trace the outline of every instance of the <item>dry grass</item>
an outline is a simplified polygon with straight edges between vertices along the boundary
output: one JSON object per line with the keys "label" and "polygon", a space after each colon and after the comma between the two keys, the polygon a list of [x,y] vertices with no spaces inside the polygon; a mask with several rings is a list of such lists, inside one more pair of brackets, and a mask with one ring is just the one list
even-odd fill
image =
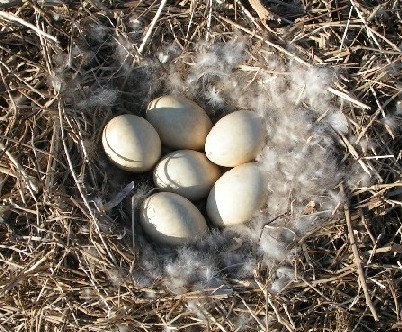
{"label": "dry grass", "polygon": [[[112,2],[93,0],[64,4],[60,1],[41,5],[39,1],[28,0],[18,7],[0,11],[0,54],[0,195],[2,202],[0,209],[0,331],[160,331],[169,326],[174,330],[193,331],[382,331],[402,329],[401,293],[402,285],[401,207],[402,181],[400,125],[394,126],[395,121],[384,121],[384,116],[392,113],[401,97],[402,86],[401,61],[401,2],[397,0],[359,2],[354,0],[344,1],[304,0],[300,3],[280,0],[222,2],[188,1],[163,3],[143,1]],[[99,130],[111,115],[119,113],[129,103],[142,112],[146,98],[162,88],[157,86],[150,93],[142,77],[156,74],[143,71],[143,58],[152,57],[160,47],[173,43],[183,51],[178,61],[185,70],[199,40],[225,41],[240,33],[247,38],[255,62],[248,64],[256,70],[265,68],[259,52],[264,44],[284,60],[336,68],[342,80],[331,89],[344,100],[343,112],[348,117],[356,141],[352,142],[345,137],[339,137],[346,161],[356,160],[376,175],[375,185],[348,191],[351,203],[343,209],[342,216],[300,239],[301,255],[293,264],[299,278],[278,296],[267,291],[270,271],[262,266],[255,270],[254,280],[226,280],[234,290],[231,294],[210,291],[173,295],[158,278],[150,289],[141,288],[131,277],[141,247],[132,241],[129,214],[123,203],[109,210],[106,203],[128,182],[127,175],[110,169],[99,146]],[[122,67],[117,69],[112,56],[118,43],[126,47],[125,60],[138,79],[131,81]],[[91,96],[102,93],[101,86],[119,92],[119,101],[114,94],[89,100]],[[361,148],[358,141],[372,141],[377,157]],[[136,17],[148,28],[148,33],[137,31],[133,22]],[[87,32],[100,24],[104,27],[97,39]],[[135,183],[147,183],[148,177],[135,176]],[[75,52],[74,45],[87,50],[85,54]],[[80,109],[80,100],[87,101]]]}

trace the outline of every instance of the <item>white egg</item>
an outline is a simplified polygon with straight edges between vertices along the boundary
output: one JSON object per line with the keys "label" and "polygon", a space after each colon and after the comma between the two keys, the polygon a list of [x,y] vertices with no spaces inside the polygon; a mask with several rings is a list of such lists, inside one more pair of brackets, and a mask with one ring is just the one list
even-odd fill
{"label": "white egg", "polygon": [[263,118],[250,111],[236,111],[220,119],[210,131],[206,139],[205,151],[208,159],[219,165],[227,167],[234,167],[247,162],[253,161],[261,150],[265,141],[266,133],[264,126]]}
{"label": "white egg", "polygon": [[126,114],[112,118],[104,128],[102,136],[102,141],[103,147],[110,160],[122,169],[134,172],[138,172],[147,171],[151,169],[159,159],[161,155],[161,142],[158,134],[151,124],[143,118],[130,114]]}
{"label": "white egg", "polygon": [[145,118],[155,127],[161,138],[162,144],[174,149],[183,149],[200,150],[204,149],[206,137],[212,127],[212,123],[205,111],[202,108],[192,101],[183,97],[179,96],[166,95],[155,99],[149,103]]}
{"label": "white egg", "polygon": [[246,222],[263,206],[267,199],[268,188],[266,179],[257,163],[246,163],[236,167],[222,175],[216,182],[209,194],[207,201],[207,213],[212,222],[217,226],[226,226],[240,224]]}
{"label": "white egg", "polygon": [[145,199],[141,207],[140,216],[140,220],[145,233],[158,243],[165,244],[176,245],[190,243],[202,236],[206,234],[208,230],[204,216],[200,212],[189,200],[177,194],[168,192],[162,192],[153,195]]}
{"label": "white egg", "polygon": [[179,194],[191,200],[198,200],[207,196],[212,187],[221,174],[220,168],[208,160],[204,154],[200,152],[189,150],[179,150],[165,156],[157,165],[154,170],[153,178],[157,187],[163,190]]}

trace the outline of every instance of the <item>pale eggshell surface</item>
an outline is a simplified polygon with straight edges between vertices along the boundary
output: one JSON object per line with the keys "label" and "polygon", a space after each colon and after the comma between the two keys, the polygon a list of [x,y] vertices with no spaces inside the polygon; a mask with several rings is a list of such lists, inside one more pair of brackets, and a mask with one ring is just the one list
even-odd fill
{"label": "pale eggshell surface", "polygon": [[157,242],[163,244],[178,245],[192,242],[198,238],[206,234],[208,230],[204,216],[200,212],[189,200],[177,194],[168,192],[163,192],[152,195],[143,202],[140,213],[140,220],[145,233]]}
{"label": "pale eggshell surface", "polygon": [[246,163],[232,169],[224,174],[221,178],[217,180],[208,197],[207,202],[207,213],[212,222],[217,226],[229,226],[246,222],[263,206],[267,199],[268,189],[267,183],[265,178],[257,163]]}
{"label": "pale eggshell surface", "polygon": [[211,130],[206,139],[205,151],[208,159],[219,165],[227,167],[235,167],[241,164],[255,160],[256,157],[263,147],[266,135],[263,120],[254,113],[250,111],[236,111],[220,119]]}
{"label": "pale eggshell surface", "polygon": [[191,200],[198,200],[207,196],[212,187],[221,174],[220,168],[208,160],[204,153],[188,150],[180,150],[169,154],[162,158],[155,168],[153,177],[156,185],[160,189],[179,194]]}
{"label": "pale eggshell surface", "polygon": [[161,142],[158,134],[151,124],[143,118],[130,114],[126,114],[112,118],[104,128],[102,136],[102,142],[104,149],[110,160],[122,169],[134,172],[141,172],[150,170],[160,158],[161,154]]}
{"label": "pale eggshell surface", "polygon": [[145,118],[155,127],[161,138],[162,144],[174,149],[183,149],[200,150],[204,149],[206,137],[212,127],[212,123],[205,111],[202,108],[192,101],[183,97],[179,96],[166,95],[155,99],[149,103]]}

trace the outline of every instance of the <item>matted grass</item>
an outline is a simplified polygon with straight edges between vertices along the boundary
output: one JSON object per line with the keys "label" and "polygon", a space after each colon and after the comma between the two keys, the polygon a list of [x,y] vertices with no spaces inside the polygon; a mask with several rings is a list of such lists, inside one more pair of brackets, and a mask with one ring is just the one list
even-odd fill
{"label": "matted grass", "polygon": [[[401,1],[298,1],[194,1],[168,2],[83,0],[66,4],[61,1],[29,1],[0,12],[0,104],[1,110],[0,157],[0,331],[9,331],[370,331],[397,330],[401,328],[402,233],[401,212],[402,181],[400,123],[402,115],[401,94]],[[349,121],[349,135],[337,135],[345,164],[354,162],[371,174],[370,186],[346,187],[347,203],[340,205],[334,217],[298,240],[299,253],[293,262],[296,277],[279,295],[270,291],[272,269],[257,263],[252,278],[239,279],[222,275],[231,292],[208,290],[174,294],[166,286],[161,275],[145,288],[132,274],[141,258],[142,240],[133,235],[130,212],[134,207],[129,197],[121,202],[114,198],[130,180],[134,182],[136,196],[152,187],[149,175],[132,176],[110,167],[101,148],[100,132],[107,120],[127,109],[143,114],[148,100],[168,88],[161,78],[171,74],[163,64],[163,55],[176,51],[175,66],[185,74],[194,63],[197,48],[204,43],[227,42],[236,37],[245,39],[250,60],[238,69],[252,81],[257,72],[268,68],[263,56],[267,50],[283,61],[335,69],[339,78],[329,91],[341,99],[341,110]]]}

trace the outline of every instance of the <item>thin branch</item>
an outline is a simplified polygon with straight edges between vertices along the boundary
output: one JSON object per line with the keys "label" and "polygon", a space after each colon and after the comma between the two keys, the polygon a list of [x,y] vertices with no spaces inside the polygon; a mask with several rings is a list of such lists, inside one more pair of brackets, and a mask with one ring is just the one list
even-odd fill
{"label": "thin branch", "polygon": [[[344,209],[345,217],[347,225],[348,231],[348,238],[351,246],[354,259],[358,274],[359,281],[364,293],[367,306],[368,306],[376,322],[380,320],[379,319],[375,308],[373,304],[369,293],[365,276],[363,269],[362,264],[353,230],[351,222],[349,206],[347,201],[345,199]],[[341,195],[345,197],[344,187],[341,184]]]}
{"label": "thin branch", "polygon": [[166,4],[167,0],[162,0],[158,9],[148,28],[146,33],[143,39],[142,43],[138,49],[139,54],[143,54],[142,53],[147,42],[152,33],[153,30],[158,20],[161,15],[163,9]]}
{"label": "thin branch", "polygon": [[3,11],[0,11],[0,18],[2,18],[8,21],[20,24],[26,27],[35,31],[35,33],[48,39],[58,44],[58,41],[56,37],[52,36],[30,23],[11,13]]}

